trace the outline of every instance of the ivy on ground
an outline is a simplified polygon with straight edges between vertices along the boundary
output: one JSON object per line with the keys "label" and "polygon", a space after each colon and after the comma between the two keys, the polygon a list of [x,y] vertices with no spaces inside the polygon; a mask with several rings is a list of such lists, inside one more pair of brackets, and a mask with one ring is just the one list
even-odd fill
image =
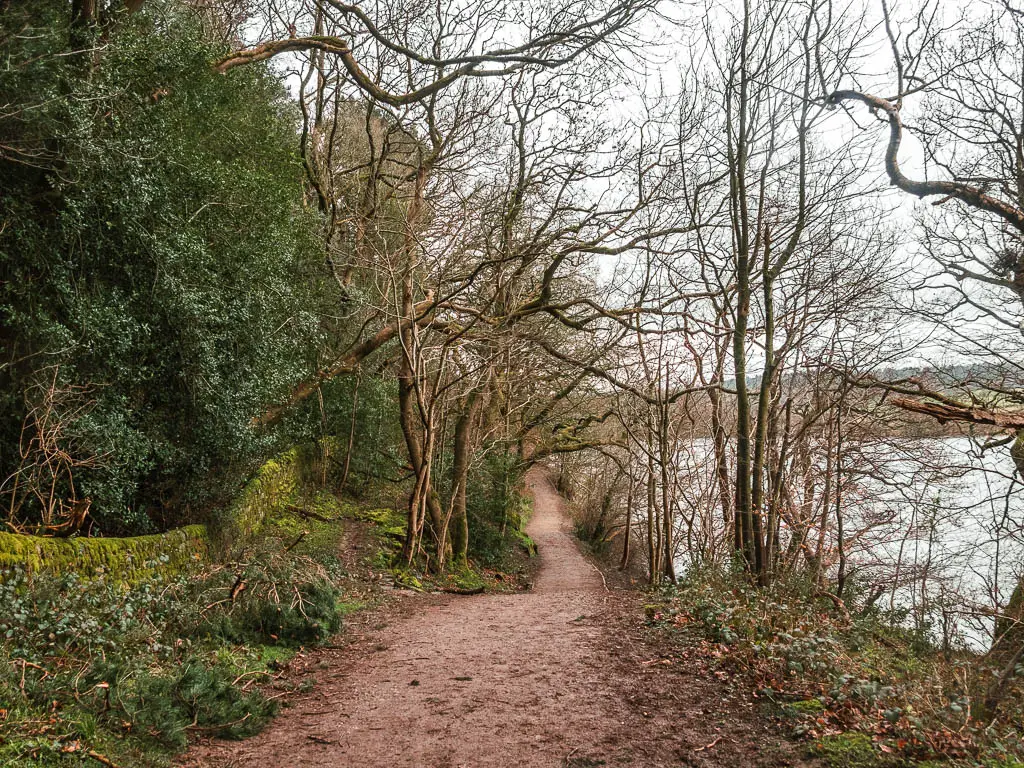
{"label": "ivy on ground", "polygon": [[751,689],[754,695],[788,722],[794,734],[809,741],[811,751],[833,766],[908,765],[923,761],[952,761],[961,765],[1016,766],[1024,756],[1020,726],[1024,719],[1024,690],[1007,697],[1000,711],[981,721],[974,716],[971,703],[979,688],[970,671],[977,666],[978,658],[967,649],[943,651],[932,644],[927,632],[908,630],[898,612],[856,608],[856,595],[843,605],[805,581],[781,579],[770,588],[753,587],[742,575],[708,569],[690,575],[661,592],[658,600],[644,608],[649,622],[684,639],[687,650],[710,660],[719,668],[719,674]]}

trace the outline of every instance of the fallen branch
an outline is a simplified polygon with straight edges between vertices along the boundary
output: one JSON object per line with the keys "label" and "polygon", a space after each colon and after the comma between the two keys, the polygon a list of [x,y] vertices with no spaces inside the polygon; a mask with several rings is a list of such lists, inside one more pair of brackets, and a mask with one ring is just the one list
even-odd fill
{"label": "fallen branch", "polygon": [[903,396],[895,396],[888,399],[890,403],[900,408],[934,418],[940,423],[955,421],[992,425],[1005,428],[1020,429],[1024,428],[1024,413],[1017,411],[1001,411],[950,402],[931,402]]}
{"label": "fallen branch", "polygon": [[287,510],[302,517],[315,520],[320,522],[331,523],[341,522],[342,517],[330,518],[297,505],[287,505]]}
{"label": "fallen branch", "polygon": [[441,592],[461,595],[474,595],[483,593],[486,588],[482,585],[474,588],[467,588],[449,587],[441,588]]}
{"label": "fallen branch", "polygon": [[692,751],[696,752],[700,752],[712,749],[725,738],[720,736],[714,740],[710,743],[704,746],[696,748]]}
{"label": "fallen branch", "polygon": [[285,554],[291,551],[308,535],[309,531],[302,531],[293,543],[287,547],[284,551]]}
{"label": "fallen branch", "polygon": [[110,768],[119,768],[111,759],[100,753],[90,749],[85,754],[90,758]]}
{"label": "fallen branch", "polygon": [[595,564],[591,562],[591,566],[596,570],[601,577],[604,589],[606,592],[610,591],[607,584],[606,578],[602,570]]}

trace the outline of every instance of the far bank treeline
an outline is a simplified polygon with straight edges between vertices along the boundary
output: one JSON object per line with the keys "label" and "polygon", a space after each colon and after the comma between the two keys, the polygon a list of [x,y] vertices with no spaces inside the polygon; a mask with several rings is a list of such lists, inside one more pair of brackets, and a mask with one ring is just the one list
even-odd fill
{"label": "far bank treeline", "polygon": [[[0,80],[0,349],[0,510],[5,530],[48,535],[137,535],[213,519],[265,459],[291,446],[331,437],[350,490],[372,480],[406,481],[411,491],[406,557],[439,569],[465,560],[471,543],[484,550],[507,531],[510,500],[529,464],[573,439],[552,428],[580,381],[519,341],[518,327],[550,335],[536,298],[552,285],[536,254],[515,252],[530,242],[518,220],[536,187],[507,170],[519,160],[497,154],[469,188],[456,191],[465,130],[496,131],[501,121],[467,127],[468,113],[442,118],[439,100],[416,107],[424,135],[411,130],[408,112],[367,98],[320,57],[296,60],[304,87],[319,82],[311,101],[290,99],[281,77],[259,62],[221,73],[215,64],[239,44],[238,21],[202,2],[71,3],[53,1],[6,6],[0,25],[5,61]],[[442,230],[449,230],[443,259],[430,252]],[[466,197],[490,203],[466,217]],[[468,88],[449,97],[466,107]]]}

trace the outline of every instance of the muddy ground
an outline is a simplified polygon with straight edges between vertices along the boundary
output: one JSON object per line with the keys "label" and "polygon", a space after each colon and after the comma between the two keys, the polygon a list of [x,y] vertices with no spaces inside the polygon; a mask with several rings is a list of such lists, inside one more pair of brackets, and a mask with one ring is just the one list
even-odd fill
{"label": "muddy ground", "polygon": [[522,594],[468,595],[407,595],[382,611],[359,614],[347,625],[346,645],[305,654],[293,664],[295,677],[316,676],[313,692],[295,696],[265,732],[243,742],[211,740],[196,744],[183,761],[184,766],[258,766],[268,768],[296,766],[458,768],[550,766],[723,766],[727,767],[805,765],[799,747],[784,740],[777,729],[756,711],[756,701],[717,678],[701,661],[692,661],[643,626],[640,593],[609,587],[598,570],[579,550],[557,494],[544,475],[536,471],[528,478],[536,499],[528,531],[538,545],[540,564],[533,590]]}

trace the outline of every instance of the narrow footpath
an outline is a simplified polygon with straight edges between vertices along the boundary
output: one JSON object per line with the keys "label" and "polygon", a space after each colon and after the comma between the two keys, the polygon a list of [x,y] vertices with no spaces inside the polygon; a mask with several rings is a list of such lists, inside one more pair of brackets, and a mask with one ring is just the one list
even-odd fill
{"label": "narrow footpath", "polygon": [[636,594],[607,590],[599,570],[579,552],[560,499],[543,473],[535,472],[528,478],[536,500],[528,531],[538,545],[541,566],[533,589],[527,593],[471,596],[448,595],[408,602],[405,612],[346,649],[315,654],[317,684],[314,693],[298,696],[262,734],[242,742],[211,741],[194,746],[183,765],[276,768],[315,766],[366,768],[526,768],[530,766],[724,766],[731,767],[801,765],[798,753],[753,712],[753,703],[733,694],[707,670],[667,656],[642,638]]}

